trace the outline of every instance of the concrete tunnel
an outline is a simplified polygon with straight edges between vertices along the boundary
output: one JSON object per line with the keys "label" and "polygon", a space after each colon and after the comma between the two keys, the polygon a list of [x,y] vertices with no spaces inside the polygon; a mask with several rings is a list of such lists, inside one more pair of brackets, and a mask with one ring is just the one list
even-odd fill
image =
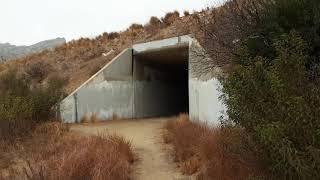
{"label": "concrete tunnel", "polygon": [[83,116],[91,116],[94,112],[99,119],[110,120],[114,116],[129,119],[173,116],[183,112],[188,112],[193,120],[211,121],[216,125],[225,108],[219,98],[220,95],[217,89],[219,85],[216,77],[219,70],[215,70],[209,74],[199,74],[195,65],[199,58],[196,53],[203,50],[199,44],[194,39],[189,36],[178,37],[145,43],[136,44],[122,52],[103,68],[61,102],[60,107],[60,115],[62,120],[67,123],[78,123]]}
{"label": "concrete tunnel", "polygon": [[137,117],[153,117],[170,116],[189,111],[188,82],[188,54],[189,48],[188,44],[181,45],[177,46],[150,50],[139,53],[134,53],[133,69],[134,81],[136,81],[135,94],[135,112]]}

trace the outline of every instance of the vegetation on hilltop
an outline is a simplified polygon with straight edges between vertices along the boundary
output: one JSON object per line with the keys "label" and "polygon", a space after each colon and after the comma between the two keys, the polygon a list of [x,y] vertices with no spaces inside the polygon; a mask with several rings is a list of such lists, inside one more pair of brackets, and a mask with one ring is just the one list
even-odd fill
{"label": "vegetation on hilltop", "polygon": [[[49,77],[55,74],[58,74],[64,78],[69,80],[65,87],[66,92],[70,92],[72,91],[84,82],[124,49],[135,43],[142,42],[171,37],[179,35],[183,35],[191,33],[193,27],[192,24],[192,16],[179,17],[181,16],[177,11],[167,13],[164,18],[151,17],[149,22],[145,25],[137,24],[133,24],[126,30],[122,32],[106,32],[92,39],[88,38],[82,38],[69,42],[57,47],[53,50],[49,50],[34,54],[0,65],[0,73],[5,71],[11,67],[15,67],[19,72],[21,74],[27,74],[31,76],[34,83],[43,83],[47,81]],[[39,77],[29,73],[29,69],[37,69],[40,65],[43,71]],[[108,56],[103,56],[103,54],[108,54]]]}

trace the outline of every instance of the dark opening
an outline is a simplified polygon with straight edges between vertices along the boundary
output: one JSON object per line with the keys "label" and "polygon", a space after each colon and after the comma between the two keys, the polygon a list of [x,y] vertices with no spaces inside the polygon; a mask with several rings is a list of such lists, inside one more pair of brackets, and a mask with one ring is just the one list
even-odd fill
{"label": "dark opening", "polygon": [[134,55],[134,82],[135,80],[134,110],[137,118],[146,117],[155,117],[176,115],[180,113],[189,111],[188,82],[188,46],[174,47],[166,48],[150,51]]}

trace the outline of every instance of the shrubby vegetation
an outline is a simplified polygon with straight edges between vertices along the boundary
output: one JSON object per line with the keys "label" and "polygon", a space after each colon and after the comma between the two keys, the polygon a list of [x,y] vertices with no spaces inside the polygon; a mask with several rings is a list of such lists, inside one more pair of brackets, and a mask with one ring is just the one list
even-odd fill
{"label": "shrubby vegetation", "polygon": [[[31,81],[29,75],[18,74],[16,71],[12,70],[0,76],[0,166],[0,179],[28,179],[32,180],[47,179],[64,179],[68,180],[87,179],[121,179],[125,180],[129,178],[134,157],[131,144],[122,137],[117,135],[83,136],[77,135],[70,133],[68,125],[63,124],[55,119],[56,106],[64,96],[63,87],[65,83],[64,79],[57,77],[50,77],[45,84],[34,85]],[[91,118],[92,122],[96,121],[96,117],[94,114]]]}
{"label": "shrubby vegetation", "polygon": [[174,120],[170,120],[165,124],[163,136],[165,143],[169,143],[173,145],[175,162],[177,162],[180,169],[184,174],[196,174],[196,179],[200,180],[219,179],[233,180],[235,179],[244,180],[246,179],[260,176],[263,172],[258,160],[256,152],[252,147],[253,143],[251,138],[243,129],[237,128],[211,128],[205,124],[201,124],[189,121],[187,114],[181,114]]}
{"label": "shrubby vegetation", "polygon": [[173,11],[175,12],[170,12],[168,13],[162,18],[161,19],[164,24],[168,26],[172,24],[174,21],[180,17],[180,13],[177,11]]}
{"label": "shrubby vegetation", "polygon": [[[231,62],[232,66],[228,68],[228,76],[222,80],[225,95],[224,100],[228,107],[229,118],[220,132],[189,122],[182,117],[176,122],[168,123],[166,127],[168,133],[164,139],[173,144],[176,151],[176,160],[182,164],[182,168],[185,173],[189,174],[202,170],[202,164],[206,165],[205,170],[201,171],[204,178],[211,178],[220,173],[222,177],[231,171],[236,173],[226,178],[241,177],[247,177],[256,172],[251,163],[252,157],[256,166],[255,155],[259,155],[261,164],[267,164],[272,175],[279,179],[320,179],[320,118],[320,4],[320,0],[230,0],[223,6],[201,14],[192,15],[192,23],[185,26],[175,25],[178,32],[191,32],[190,28],[196,23],[201,31],[199,40],[206,49],[212,56],[214,61],[202,62],[201,65],[210,66],[204,70],[210,70],[212,66],[218,65],[223,66]],[[172,12],[160,19],[153,16],[144,28],[146,33],[131,39],[132,33],[127,31],[120,33],[115,32],[103,34],[95,39],[81,38],[58,47],[53,51],[49,51],[32,55],[19,62],[31,62],[24,71],[27,75],[17,74],[14,70],[0,76],[0,139],[9,140],[30,133],[41,122],[49,121],[55,112],[54,106],[63,96],[62,88],[64,84],[64,80],[52,77],[48,79],[48,74],[78,67],[72,64],[83,63],[84,67],[89,67],[87,61],[100,57],[104,53],[114,49],[118,52],[130,43],[140,40],[155,39],[146,37],[160,33],[156,38],[162,38],[160,30],[178,22],[180,16],[179,12]],[[91,168],[98,168],[93,164],[101,157],[106,156],[105,151],[99,150],[101,146],[108,148],[111,141],[101,138],[85,141],[82,155],[77,162],[69,162],[59,167],[70,168],[71,175],[63,171],[61,178],[80,173],[67,164],[78,165],[89,160],[84,157],[93,159]],[[62,67],[56,68],[35,60],[43,60]],[[66,157],[75,150],[68,146],[65,150]],[[56,169],[62,160],[58,153],[58,164],[48,164]],[[135,24],[129,29],[134,30],[140,30],[143,26]],[[65,147],[60,144],[54,144],[60,153]],[[127,163],[129,158],[124,160],[124,171],[128,172]],[[3,64],[0,68],[2,74],[7,69]],[[82,140],[77,140],[79,147],[83,147]],[[31,80],[36,80],[40,85],[31,84]],[[108,60],[103,60],[96,65],[104,64]],[[102,173],[106,172],[97,161]],[[70,144],[68,138],[63,145]],[[88,168],[82,172],[91,173]],[[107,146],[99,144],[107,141]],[[189,12],[184,12],[185,16],[189,16]],[[92,143],[97,148],[90,148]],[[74,73],[69,73],[64,76],[69,76]],[[233,171],[236,166],[239,171]],[[94,156],[89,157],[91,151]],[[35,167],[30,169],[40,170]]]}
{"label": "shrubby vegetation", "polygon": [[236,49],[232,63],[233,67],[227,78],[223,80],[225,96],[224,100],[228,106],[229,119],[242,127],[253,137],[262,159],[269,164],[270,170],[280,178],[289,179],[320,179],[320,121],[319,117],[320,111],[320,68],[320,1],[314,0],[278,0],[272,1],[256,0],[249,3],[243,3],[242,11],[233,11],[237,16],[246,15],[247,29],[242,29],[242,34],[247,35],[240,39],[239,45]]}
{"label": "shrubby vegetation", "polygon": [[65,82],[64,80],[58,77],[53,77],[49,78],[48,82],[44,85],[33,86],[28,76],[24,75],[19,75],[13,70],[1,75],[0,80],[0,137],[7,140],[23,135],[30,132],[35,124],[48,121],[54,117],[55,113],[55,106],[62,98],[64,94],[62,89]]}

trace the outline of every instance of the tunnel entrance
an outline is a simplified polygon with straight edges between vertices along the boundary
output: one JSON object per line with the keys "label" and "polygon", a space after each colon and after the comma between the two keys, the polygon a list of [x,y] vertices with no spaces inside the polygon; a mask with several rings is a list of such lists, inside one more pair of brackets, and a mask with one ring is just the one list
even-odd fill
{"label": "tunnel entrance", "polygon": [[220,70],[215,68],[209,73],[199,74],[201,66],[197,64],[200,58],[210,58],[205,56],[198,57],[199,53],[203,54],[204,50],[196,40],[187,35],[154,41],[136,44],[129,48],[125,49],[115,57],[107,64],[74,91],[67,96],[59,105],[60,110],[58,116],[66,123],[77,123],[84,117],[90,117],[94,115],[103,120],[108,120],[112,119],[116,116],[124,119],[129,119],[170,116],[179,114],[181,112],[189,112],[190,119],[202,121],[211,121],[218,124],[221,113],[225,110],[224,106],[219,99],[220,95],[217,89],[221,86],[215,77],[220,74]]}
{"label": "tunnel entrance", "polygon": [[170,116],[189,111],[188,72],[188,57],[189,52],[188,45],[179,45],[181,46],[169,47],[134,53],[133,58],[133,70],[134,92],[134,109],[135,117],[141,118],[152,117]]}

